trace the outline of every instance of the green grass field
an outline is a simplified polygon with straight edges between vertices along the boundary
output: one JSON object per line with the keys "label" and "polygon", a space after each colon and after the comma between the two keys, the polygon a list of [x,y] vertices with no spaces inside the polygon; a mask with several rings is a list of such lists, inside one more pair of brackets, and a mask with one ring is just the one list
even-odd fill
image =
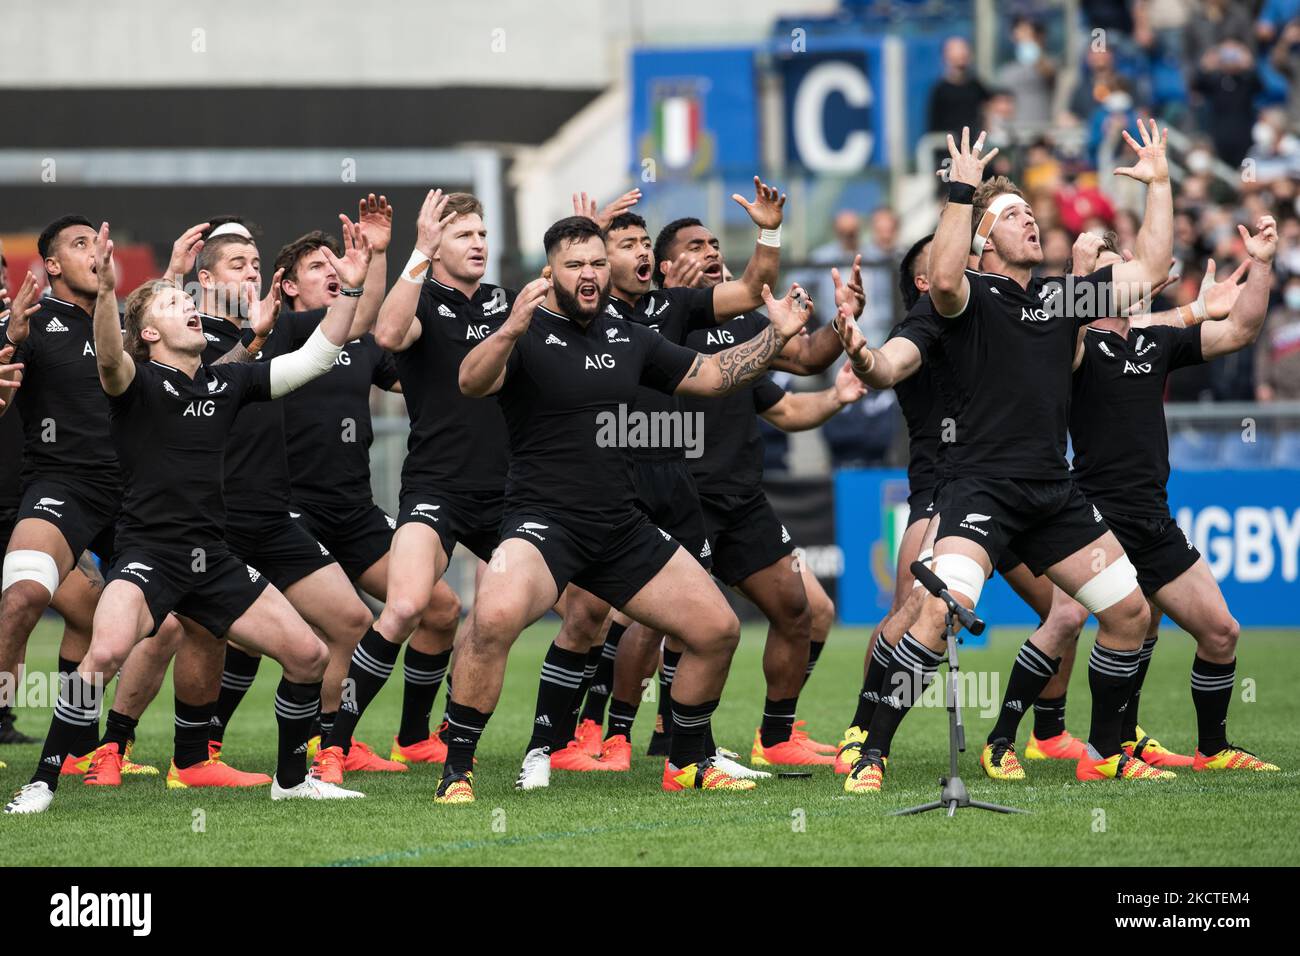
{"label": "green grass field", "polygon": [[[404,774],[351,774],[346,784],[367,792],[365,801],[271,803],[268,791],[167,791],[160,777],[129,777],[117,791],[96,791],[66,777],[49,812],[39,817],[0,817],[0,845],[7,865],[616,865],[937,865],[1293,865],[1300,861],[1297,833],[1300,700],[1293,691],[1300,673],[1295,632],[1247,632],[1242,638],[1230,737],[1284,767],[1281,774],[1182,775],[1170,784],[1078,784],[1071,764],[1027,762],[1028,782],[1002,785],[985,779],[975,761],[992,719],[968,710],[969,749],[962,772],[974,796],[1028,808],[1032,815],[1009,817],[968,810],[951,819],[936,813],[914,818],[888,818],[886,811],[934,798],[946,760],[946,711],[936,707],[915,710],[898,734],[884,794],[873,798],[847,797],[828,766],[806,781],[766,780],[756,792],[737,794],[661,793],[661,762],[637,755],[631,774],[554,774],[550,790],[521,794],[512,786],[529,732],[539,663],[556,625],[544,622],[529,631],[515,648],[501,704],[480,748],[475,805],[439,808],[430,801],[438,768],[426,764]],[[1142,724],[1170,746],[1188,753],[1195,743],[1188,679],[1193,642],[1172,629],[1162,637],[1142,699]],[[860,682],[865,630],[837,629],[802,699],[800,713],[815,738],[835,742],[851,712]],[[747,627],[715,725],[718,741],[747,755],[764,697],[760,666],[763,630]],[[276,747],[272,697],[279,669],[267,663],[225,738],[228,760],[239,768],[272,771]],[[172,745],[170,684],[142,721],[134,759],[166,768]],[[400,709],[400,666],[361,724],[359,736],[386,754]],[[963,672],[1005,671],[1025,634],[1008,630],[996,634],[989,649],[963,653]],[[33,745],[1,748],[0,785],[12,790],[28,779],[40,749]],[[46,620],[33,640],[27,663],[32,669],[54,670],[59,625]],[[1086,670],[1080,666],[1072,682],[1069,726],[1082,735],[1089,721]],[[633,746],[642,754],[653,719],[653,704],[643,704]],[[30,734],[44,736],[50,712],[27,711],[19,725]],[[1021,745],[1031,729],[1029,716],[1021,727]]]}

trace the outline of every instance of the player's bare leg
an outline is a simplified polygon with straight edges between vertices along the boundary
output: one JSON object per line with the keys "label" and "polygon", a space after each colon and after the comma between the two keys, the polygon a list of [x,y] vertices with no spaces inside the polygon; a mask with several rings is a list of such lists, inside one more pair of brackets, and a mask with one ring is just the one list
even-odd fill
{"label": "player's bare leg", "polygon": [[[3,589],[0,593],[0,674],[16,676],[28,641],[40,618],[74,565],[74,558],[62,533],[54,524],[35,518],[26,518],[16,523],[4,559]],[[15,701],[0,699],[0,706],[13,706]],[[5,686],[12,686],[11,681],[0,681],[0,695]]]}

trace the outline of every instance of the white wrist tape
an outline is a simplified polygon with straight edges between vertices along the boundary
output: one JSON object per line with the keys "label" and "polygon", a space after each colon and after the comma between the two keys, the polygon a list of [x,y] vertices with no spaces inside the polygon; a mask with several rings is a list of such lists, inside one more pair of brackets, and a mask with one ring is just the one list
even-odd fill
{"label": "white wrist tape", "polygon": [[779,248],[781,244],[781,227],[779,226],[775,229],[766,229],[760,228],[757,242],[762,245]]}
{"label": "white wrist tape", "polygon": [[1136,570],[1127,555],[1122,556],[1082,586],[1074,595],[1074,599],[1094,614],[1102,612],[1125,598],[1139,587]]}
{"label": "white wrist tape", "polygon": [[944,581],[947,590],[952,593],[967,596],[974,604],[978,604],[986,578],[983,567],[975,560],[962,554],[946,554],[935,557],[932,566],[934,573]]}
{"label": "white wrist tape", "polygon": [[416,284],[422,284],[431,260],[416,248],[412,253],[400,276],[404,280]]}
{"label": "white wrist tape", "polygon": [[1208,317],[1208,313],[1206,305],[1202,298],[1196,298],[1191,305],[1191,311],[1193,316],[1198,322],[1205,321]]}
{"label": "white wrist tape", "polygon": [[43,552],[35,550],[15,550],[4,556],[1,590],[5,590],[18,581],[32,581],[41,585],[49,591],[51,599],[59,587],[60,579],[57,563],[54,558]]}
{"label": "white wrist tape", "polygon": [[981,255],[998,218],[1006,209],[1017,204],[1029,205],[1023,198],[1012,193],[1003,193],[994,198],[983,214],[972,239],[971,250],[976,256]]}
{"label": "white wrist tape", "polygon": [[302,386],[330,370],[344,346],[332,344],[318,325],[304,344],[294,352],[274,357],[270,363],[271,398],[278,398]]}

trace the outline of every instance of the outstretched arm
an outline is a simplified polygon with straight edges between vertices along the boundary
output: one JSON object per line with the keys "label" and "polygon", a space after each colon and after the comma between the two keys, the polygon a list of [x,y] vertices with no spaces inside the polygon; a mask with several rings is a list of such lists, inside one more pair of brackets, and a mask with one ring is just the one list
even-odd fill
{"label": "outstretched arm", "polygon": [[890,388],[914,374],[922,365],[922,355],[916,344],[905,338],[897,336],[888,340],[878,349],[870,348],[848,309],[842,305],[835,326],[849,361],[848,366],[865,385],[878,389]]}
{"label": "outstretched arm", "polygon": [[459,385],[463,394],[473,397],[483,397],[497,392],[504,384],[508,360],[518,339],[527,331],[536,308],[544,301],[551,287],[551,280],[545,276],[534,280],[521,290],[506,321],[496,333],[488,336],[465,356],[459,369]]}
{"label": "outstretched arm", "polygon": [[1166,278],[1172,256],[1173,203],[1166,155],[1167,135],[1152,119],[1149,128],[1140,122],[1139,129],[1142,141],[1139,145],[1125,129],[1123,133],[1125,140],[1138,156],[1138,161],[1134,166],[1118,168],[1113,173],[1147,184],[1146,208],[1143,222],[1136,239],[1133,259],[1114,265],[1112,275],[1116,307],[1121,313],[1144,298],[1151,289]]}
{"label": "outstretched arm", "polygon": [[[10,311],[0,314],[4,327],[4,334],[0,340],[0,372],[5,378],[0,387],[7,394],[0,401],[0,416],[4,415],[12,403],[12,396],[22,381],[23,361],[9,364],[28,336],[30,319],[40,308],[39,295],[39,285],[34,274],[28,271],[17,295],[11,302]],[[0,290],[0,300],[7,294],[7,290]]]}
{"label": "outstretched arm", "polygon": [[1227,319],[1223,321],[1203,324],[1201,328],[1202,357],[1207,360],[1242,349],[1256,340],[1265,320],[1272,281],[1272,262],[1276,252],[1278,236],[1275,220],[1270,216],[1264,216],[1256,223],[1257,232],[1253,237],[1244,226],[1238,226],[1251,261],[1251,268],[1245,284]]}
{"label": "outstretched arm", "polygon": [[973,193],[983,178],[985,165],[1000,151],[996,148],[981,157],[985,135],[982,131],[972,148],[969,128],[963,127],[959,147],[950,133],[946,138],[951,161],[947,171],[950,184],[948,201],[944,207],[931,247],[928,274],[931,299],[938,313],[945,317],[955,317],[964,311],[969,300],[970,288],[964,271],[971,251],[972,235]]}
{"label": "outstretched arm", "polygon": [[745,342],[712,356],[698,355],[686,375],[677,386],[675,393],[707,397],[716,397],[734,392],[758,378],[768,369],[787,341],[797,335],[807,321],[810,314],[807,299],[796,284],[783,300],[774,300],[766,284],[762,291],[770,323],[760,334]]}
{"label": "outstretched arm", "polygon": [[135,375],[134,362],[124,349],[115,290],[115,277],[112,256],[113,246],[109,232],[109,223],[103,222],[94,243],[98,286],[93,319],[96,360],[101,384],[107,395],[116,396],[126,391]]}
{"label": "outstretched arm", "polygon": [[783,431],[790,432],[803,431],[818,427],[823,424],[846,406],[859,400],[866,394],[867,388],[853,372],[851,366],[847,362],[837,374],[835,384],[830,388],[814,392],[788,393],[779,401],[761,414],[764,419]]}
{"label": "outstretched arm", "polygon": [[370,245],[371,255],[369,266],[364,278],[364,290],[359,300],[348,337],[349,341],[360,337],[374,328],[381,306],[385,299],[387,268],[386,253],[391,240],[393,209],[384,195],[370,194],[359,201],[357,223]]}

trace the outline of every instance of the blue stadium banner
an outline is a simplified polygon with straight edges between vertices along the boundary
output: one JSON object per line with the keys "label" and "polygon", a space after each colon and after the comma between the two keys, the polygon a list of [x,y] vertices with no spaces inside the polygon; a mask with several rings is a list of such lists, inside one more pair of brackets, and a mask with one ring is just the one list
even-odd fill
{"label": "blue stadium banner", "polygon": [[856,175],[870,166],[886,165],[885,88],[883,45],[881,37],[869,36],[840,48],[828,48],[827,42],[811,43],[808,52],[786,52],[779,58],[784,86],[784,115],[787,161],[809,173],[825,175]]}
{"label": "blue stadium banner", "polygon": [[[1300,627],[1300,586],[1300,471],[1292,470],[1174,472],[1168,486],[1171,512],[1189,539],[1204,555],[1233,613],[1243,627]],[[835,477],[836,535],[844,560],[837,601],[840,619],[847,624],[874,625],[887,613],[891,602],[898,546],[907,520],[907,484],[904,470],[843,471]],[[985,587],[978,611],[991,627],[1003,626],[1032,627],[1038,619],[997,575]]]}
{"label": "blue stadium banner", "polygon": [[753,47],[731,48],[641,49],[632,53],[631,173],[640,176],[644,160],[654,160],[657,178],[690,178],[732,173],[748,176],[758,167],[759,153],[758,106]]}

